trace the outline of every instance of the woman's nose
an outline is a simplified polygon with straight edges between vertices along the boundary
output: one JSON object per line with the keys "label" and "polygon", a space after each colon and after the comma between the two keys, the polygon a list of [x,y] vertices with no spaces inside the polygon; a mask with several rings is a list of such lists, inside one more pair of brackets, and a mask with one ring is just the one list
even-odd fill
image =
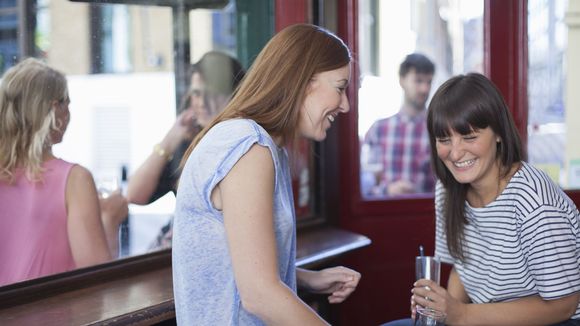
{"label": "woman's nose", "polygon": [[196,109],[200,109],[205,108],[206,105],[205,100],[203,96],[192,96],[190,100],[191,106]]}
{"label": "woman's nose", "polygon": [[346,92],[344,92],[341,99],[340,108],[340,112],[342,113],[346,113],[350,111],[350,106],[348,98],[346,94]]}
{"label": "woman's nose", "polygon": [[449,157],[451,160],[456,161],[460,160],[464,155],[465,152],[461,143],[461,141],[452,141],[450,146],[450,150]]}

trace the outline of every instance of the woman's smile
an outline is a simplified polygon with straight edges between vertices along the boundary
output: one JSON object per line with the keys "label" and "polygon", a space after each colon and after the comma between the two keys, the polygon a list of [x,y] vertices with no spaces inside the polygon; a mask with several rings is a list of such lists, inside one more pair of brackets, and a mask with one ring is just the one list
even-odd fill
{"label": "woman's smile", "polygon": [[491,178],[496,178],[499,173],[499,167],[496,156],[497,152],[496,146],[499,140],[490,127],[473,131],[472,133],[465,135],[460,134],[453,130],[450,131],[450,135],[446,137],[441,137],[436,139],[436,145],[438,157],[445,165],[459,183],[475,185]]}

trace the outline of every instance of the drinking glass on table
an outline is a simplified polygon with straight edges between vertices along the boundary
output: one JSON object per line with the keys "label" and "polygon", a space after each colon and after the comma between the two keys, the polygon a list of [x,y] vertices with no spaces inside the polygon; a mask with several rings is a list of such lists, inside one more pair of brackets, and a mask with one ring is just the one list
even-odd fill
{"label": "drinking glass on table", "polygon": [[[417,256],[415,265],[416,275],[416,280],[423,279],[427,279],[439,284],[440,282],[440,268],[441,264],[439,258],[430,256]],[[443,326],[444,324],[445,315],[441,312],[428,308],[417,305],[416,308],[415,326]]]}

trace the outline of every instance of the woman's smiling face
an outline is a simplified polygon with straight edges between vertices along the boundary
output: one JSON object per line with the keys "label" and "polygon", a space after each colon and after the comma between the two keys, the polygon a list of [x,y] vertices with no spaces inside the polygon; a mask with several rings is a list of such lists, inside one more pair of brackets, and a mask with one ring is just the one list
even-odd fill
{"label": "woman's smiling face", "polygon": [[310,82],[305,100],[300,112],[300,117],[298,126],[300,135],[306,138],[318,141],[326,139],[326,131],[332,124],[339,113],[347,113],[350,109],[346,93],[346,89],[350,80],[350,63],[340,68],[316,74]]}
{"label": "woman's smiling face", "polygon": [[488,182],[497,182],[500,171],[500,165],[497,158],[497,143],[502,140],[488,126],[487,128],[476,130],[469,134],[463,135],[451,130],[449,136],[436,138],[436,145],[437,155],[458,182],[464,184],[469,184],[473,186],[489,184]]}

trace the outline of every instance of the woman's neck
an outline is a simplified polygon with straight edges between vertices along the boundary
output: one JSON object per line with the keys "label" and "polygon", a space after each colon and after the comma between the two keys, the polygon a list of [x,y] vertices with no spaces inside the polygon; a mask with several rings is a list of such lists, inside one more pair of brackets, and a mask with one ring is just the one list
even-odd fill
{"label": "woman's neck", "polygon": [[55,157],[52,152],[52,148],[50,147],[46,149],[45,149],[43,153],[43,157],[42,159],[43,161],[47,161],[55,158]]}
{"label": "woman's neck", "polygon": [[273,140],[276,145],[281,148],[282,146],[283,148],[283,143],[282,136],[275,136],[271,138],[273,139]]}
{"label": "woman's neck", "polygon": [[501,166],[500,162],[498,162],[492,173],[486,180],[487,181],[477,184],[471,184],[467,193],[467,202],[473,207],[481,208],[496,200],[506,187],[512,177],[520,167],[520,163],[515,163],[509,168],[509,172],[504,176],[503,173],[506,169]]}

